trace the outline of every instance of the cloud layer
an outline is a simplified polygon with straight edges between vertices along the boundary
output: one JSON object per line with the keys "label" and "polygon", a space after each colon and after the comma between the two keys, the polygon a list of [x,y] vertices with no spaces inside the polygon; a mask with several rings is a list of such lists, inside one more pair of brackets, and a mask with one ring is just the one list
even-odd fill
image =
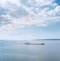
{"label": "cloud layer", "polygon": [[18,28],[32,25],[41,26],[48,26],[48,24],[56,22],[60,22],[60,6],[53,0],[0,0],[0,5],[1,3],[0,8],[0,29],[4,29],[2,28],[8,29],[12,29],[16,27],[20,27]]}

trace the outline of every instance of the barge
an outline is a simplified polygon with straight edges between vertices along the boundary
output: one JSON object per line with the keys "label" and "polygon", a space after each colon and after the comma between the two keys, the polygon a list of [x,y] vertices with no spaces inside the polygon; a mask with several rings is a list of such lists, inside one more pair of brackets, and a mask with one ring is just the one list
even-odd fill
{"label": "barge", "polygon": [[33,43],[27,42],[24,44],[29,45],[44,45],[44,43]]}

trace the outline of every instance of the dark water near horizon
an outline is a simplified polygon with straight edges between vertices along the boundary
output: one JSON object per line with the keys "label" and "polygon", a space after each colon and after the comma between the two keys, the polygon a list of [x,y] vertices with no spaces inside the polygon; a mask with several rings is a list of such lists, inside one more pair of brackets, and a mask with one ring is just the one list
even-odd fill
{"label": "dark water near horizon", "polygon": [[[18,41],[14,41],[10,40],[12,41],[8,41],[4,40],[6,41],[0,40],[0,61],[60,61],[60,39],[59,41],[55,40],[56,41],[50,40],[52,41],[48,40],[43,41],[45,40],[41,41],[43,40],[37,41],[36,42],[41,43],[42,42],[46,45],[25,45],[24,43],[28,41],[20,41],[22,40]],[[34,42],[36,41],[32,41]],[[31,41],[30,40],[30,42],[31,42]]]}

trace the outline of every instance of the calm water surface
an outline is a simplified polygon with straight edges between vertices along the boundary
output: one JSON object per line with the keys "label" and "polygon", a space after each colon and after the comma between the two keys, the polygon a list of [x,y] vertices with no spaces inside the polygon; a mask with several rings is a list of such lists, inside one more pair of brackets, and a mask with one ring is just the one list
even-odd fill
{"label": "calm water surface", "polygon": [[23,44],[27,41],[1,41],[0,39],[0,61],[60,61],[60,41],[54,40],[56,41],[51,40],[51,41],[46,40],[44,41],[39,41],[37,42],[42,42],[46,44],[44,45],[27,45]]}

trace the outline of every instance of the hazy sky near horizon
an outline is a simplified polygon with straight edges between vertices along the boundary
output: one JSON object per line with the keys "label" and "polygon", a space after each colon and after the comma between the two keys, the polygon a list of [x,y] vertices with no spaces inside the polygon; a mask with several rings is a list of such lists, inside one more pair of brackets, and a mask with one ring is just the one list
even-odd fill
{"label": "hazy sky near horizon", "polygon": [[22,39],[38,39],[42,38],[40,39],[47,38],[60,38],[60,0],[0,0],[0,39],[19,39],[17,40]]}

